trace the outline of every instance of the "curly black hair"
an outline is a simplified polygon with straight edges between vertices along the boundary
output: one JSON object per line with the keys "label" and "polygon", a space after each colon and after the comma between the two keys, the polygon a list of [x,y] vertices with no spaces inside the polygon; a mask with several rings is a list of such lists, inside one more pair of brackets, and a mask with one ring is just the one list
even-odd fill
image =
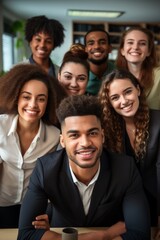
{"label": "curly black hair", "polygon": [[64,36],[65,38],[64,32],[65,30],[62,24],[58,21],[54,19],[48,19],[46,16],[42,15],[41,16],[37,16],[29,18],[26,22],[25,29],[25,39],[30,43],[34,35],[41,32],[46,33],[52,37],[54,44],[54,48],[59,47],[61,46],[64,41]]}
{"label": "curly black hair", "polygon": [[97,117],[100,121],[100,122],[102,121],[101,116],[102,118],[102,109],[97,97],[93,96],[85,95],[78,95],[74,96],[70,96],[63,99],[59,105],[59,106],[56,111],[57,117],[61,125],[62,125],[65,119],[66,118],[72,116],[80,116],[93,115]]}

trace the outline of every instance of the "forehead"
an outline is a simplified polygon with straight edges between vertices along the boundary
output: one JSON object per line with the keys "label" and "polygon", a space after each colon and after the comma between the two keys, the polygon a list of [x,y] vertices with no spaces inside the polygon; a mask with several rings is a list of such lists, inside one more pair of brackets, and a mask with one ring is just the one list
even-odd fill
{"label": "forehead", "polygon": [[81,132],[82,131],[87,131],[93,128],[99,128],[100,126],[100,122],[96,116],[94,115],[87,115],[85,116],[72,116],[65,118],[62,128],[62,130],[67,130],[65,131],[73,130]]}
{"label": "forehead", "polygon": [[32,91],[30,90],[39,91],[43,91],[47,92],[48,91],[47,87],[45,83],[39,80],[33,79],[34,80],[30,80],[25,83],[22,88],[21,91],[25,91],[23,90],[28,91],[26,90],[30,91],[28,90]]}
{"label": "forehead", "polygon": [[45,32],[39,32],[35,33],[36,34],[32,37],[34,37],[38,36],[45,39],[52,38],[51,35]]}
{"label": "forehead", "polygon": [[86,74],[87,70],[85,66],[84,65],[80,63],[76,63],[71,61],[72,62],[69,62],[65,63],[62,69],[62,72],[66,72],[64,71],[69,72],[77,75],[80,74]]}
{"label": "forehead", "polygon": [[90,32],[86,37],[86,41],[95,40],[104,39],[108,41],[108,37],[105,32],[97,31],[95,32]]}
{"label": "forehead", "polygon": [[108,88],[109,94],[115,94],[118,92],[124,91],[123,90],[128,88],[131,87],[135,87],[131,81],[131,80],[127,78],[125,79],[115,79],[109,84]]}
{"label": "forehead", "polygon": [[143,32],[138,30],[134,30],[128,33],[127,34],[125,38],[126,39],[131,39],[146,40],[147,41],[148,40],[148,36]]}

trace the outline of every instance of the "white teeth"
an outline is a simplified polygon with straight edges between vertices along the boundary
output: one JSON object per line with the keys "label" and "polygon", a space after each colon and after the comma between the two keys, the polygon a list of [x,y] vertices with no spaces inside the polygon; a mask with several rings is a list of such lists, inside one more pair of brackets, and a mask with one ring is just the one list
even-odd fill
{"label": "white teeth", "polygon": [[38,50],[39,53],[44,53],[46,52],[42,50]]}
{"label": "white teeth", "polygon": [[37,111],[27,110],[26,111],[27,113],[32,114],[37,114]]}
{"label": "white teeth", "polygon": [[99,52],[95,52],[94,55],[97,56],[101,56],[101,53]]}
{"label": "white teeth", "polygon": [[141,54],[137,53],[130,53],[130,55],[135,56],[139,56]]}
{"label": "white teeth", "polygon": [[87,155],[93,153],[91,152],[79,152],[79,154],[83,155]]}
{"label": "white teeth", "polygon": [[127,105],[129,106],[122,107],[122,109],[127,110],[128,110],[133,106],[131,105]]}

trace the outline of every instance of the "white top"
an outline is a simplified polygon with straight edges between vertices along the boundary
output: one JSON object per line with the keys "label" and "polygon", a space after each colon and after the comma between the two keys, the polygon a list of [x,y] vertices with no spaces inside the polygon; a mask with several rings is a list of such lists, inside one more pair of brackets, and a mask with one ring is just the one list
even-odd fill
{"label": "white top", "polygon": [[29,178],[35,165],[38,158],[49,152],[54,151],[59,143],[59,139],[60,133],[59,129],[54,126],[49,126],[40,121],[40,125],[39,130],[25,154],[22,156],[20,148],[19,139],[18,135],[16,131],[17,127],[18,115],[12,115],[2,114],[0,117],[0,206],[9,206],[17,204],[20,204],[26,192],[29,182]]}
{"label": "white top", "polygon": [[77,186],[82,200],[84,209],[85,215],[87,215],[89,210],[91,199],[92,194],[96,181],[98,178],[100,170],[100,164],[97,172],[90,182],[88,183],[90,184],[86,185],[78,180],[72,170],[70,166],[70,169],[73,181]]}

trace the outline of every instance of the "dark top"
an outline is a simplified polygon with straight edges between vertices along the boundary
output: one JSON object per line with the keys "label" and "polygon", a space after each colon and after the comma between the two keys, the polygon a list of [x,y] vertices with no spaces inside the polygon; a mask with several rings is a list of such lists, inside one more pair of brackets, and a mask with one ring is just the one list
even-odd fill
{"label": "dark top", "polygon": [[[145,191],[146,194],[148,199],[151,212],[151,222],[152,226],[158,225],[157,224],[157,220],[158,214],[160,217],[160,110],[150,110],[149,134],[149,138],[145,158],[141,159],[139,163],[136,163],[140,173],[141,174],[144,187]],[[132,148],[127,134],[125,130],[124,132],[125,136],[125,153],[126,153],[131,156],[135,157],[134,152]]]}
{"label": "dark top", "polygon": [[[49,66],[48,74],[53,77],[56,77],[56,74],[55,67],[50,58],[49,57],[49,62],[50,68]],[[34,60],[32,54],[29,58],[29,62],[32,64],[36,64],[36,62]]]}
{"label": "dark top", "polygon": [[99,91],[103,81],[104,77],[108,74],[113,70],[115,69],[115,65],[110,61],[108,61],[107,64],[107,68],[102,77],[102,79],[99,79],[91,70],[89,73],[89,78],[87,86],[86,91],[89,95],[97,95]]}
{"label": "dark top", "polygon": [[48,200],[49,199],[53,205],[53,209],[54,227],[99,227],[110,226],[120,220],[124,220],[128,231],[122,235],[122,238],[128,240],[150,240],[150,220],[148,204],[144,194],[140,176],[133,159],[125,155],[110,153],[105,150],[104,149],[100,161],[101,166],[99,176],[95,184],[91,200],[89,211],[87,216],[85,215],[83,206],[77,186],[74,183],[71,176],[68,159],[65,149],[63,149],[43,156],[39,159],[30,179],[29,187],[22,204],[20,216],[18,240],[26,239],[25,240],[32,239],[37,240],[41,238],[45,231],[44,229],[39,230],[35,230],[32,223],[36,216],[45,213]]}

